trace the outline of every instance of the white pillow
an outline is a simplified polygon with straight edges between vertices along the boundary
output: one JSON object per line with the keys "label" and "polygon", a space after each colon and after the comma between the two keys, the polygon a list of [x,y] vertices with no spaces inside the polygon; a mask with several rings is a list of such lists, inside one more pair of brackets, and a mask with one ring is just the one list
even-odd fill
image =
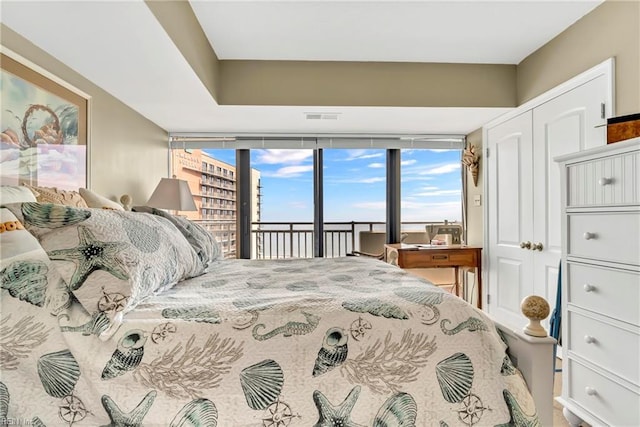
{"label": "white pillow", "polygon": [[123,211],[124,209],[121,205],[98,194],[88,189],[84,188],[80,188],[79,191],[80,194],[90,208],[103,208]]}
{"label": "white pillow", "polygon": [[0,228],[0,259],[0,271],[12,262],[21,259],[34,259],[48,262],[49,259],[46,253],[36,238],[20,224],[15,215],[9,210],[5,208],[0,208],[0,224],[5,226]]}
{"label": "white pillow", "polygon": [[0,203],[3,204],[15,203],[28,202],[36,202],[36,197],[32,191],[28,187],[24,186],[8,186],[4,185],[0,187]]}

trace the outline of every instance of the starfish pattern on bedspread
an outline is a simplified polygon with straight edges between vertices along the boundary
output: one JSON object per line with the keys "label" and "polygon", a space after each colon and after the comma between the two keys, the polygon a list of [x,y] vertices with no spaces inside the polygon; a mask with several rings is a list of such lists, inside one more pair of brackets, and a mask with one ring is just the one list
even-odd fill
{"label": "starfish pattern on bedspread", "polygon": [[119,251],[127,247],[127,244],[120,242],[105,242],[97,240],[92,232],[84,226],[78,226],[78,233],[80,241],[78,246],[72,248],[53,250],[47,253],[50,259],[57,260],[73,261],[77,266],[76,270],[70,280],[69,285],[69,290],[77,290],[85,281],[90,274],[97,270],[103,270],[122,280],[127,280],[128,277],[121,262],[116,256]]}
{"label": "starfish pattern on bedspread", "polygon": [[350,392],[343,402],[337,406],[333,406],[323,394],[317,390],[313,392],[313,399],[319,413],[319,418],[314,427],[365,427],[350,420],[351,412],[359,396],[360,390],[360,386],[355,386]]}
{"label": "starfish pattern on bedspread", "polygon": [[157,394],[156,390],[151,390],[133,410],[128,413],[124,413],[110,397],[106,395],[102,395],[102,403],[111,421],[110,425],[102,427],[136,427],[141,426],[144,418],[152,405]]}

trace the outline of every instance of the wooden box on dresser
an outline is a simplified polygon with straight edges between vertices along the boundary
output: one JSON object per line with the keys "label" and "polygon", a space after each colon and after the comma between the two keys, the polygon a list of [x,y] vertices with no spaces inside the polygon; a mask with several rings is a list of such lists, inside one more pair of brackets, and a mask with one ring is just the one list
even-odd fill
{"label": "wooden box on dresser", "polygon": [[592,425],[640,426],[640,137],[629,140],[556,158],[561,167],[562,199],[562,361],[563,376],[562,393],[557,399],[564,407],[563,413],[571,425],[577,426],[582,421]]}

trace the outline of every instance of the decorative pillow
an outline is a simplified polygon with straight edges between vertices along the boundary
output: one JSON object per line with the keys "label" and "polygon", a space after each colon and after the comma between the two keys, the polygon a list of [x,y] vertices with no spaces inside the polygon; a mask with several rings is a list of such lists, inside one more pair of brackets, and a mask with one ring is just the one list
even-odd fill
{"label": "decorative pillow", "polygon": [[82,209],[52,204],[25,203],[8,206],[30,232],[38,237],[41,244],[77,299],[90,314],[97,315],[101,312],[109,319],[110,326],[99,335],[103,338],[108,338],[117,330],[125,313],[133,309],[139,302],[156,293],[175,285],[178,281],[201,274],[204,270],[203,264],[182,234],[166,219],[154,215],[101,209]]}
{"label": "decorative pillow", "polygon": [[66,284],[56,269],[52,265],[45,251],[34,236],[29,233],[13,213],[8,209],[1,207],[0,212],[0,269],[1,287],[9,292],[10,296],[39,307],[45,307],[56,315],[70,304],[71,297]]}
{"label": "decorative pillow", "polygon": [[6,186],[2,185],[4,186],[0,186],[0,203],[5,204],[13,203],[30,202],[36,202],[36,194],[31,190],[25,186]]}
{"label": "decorative pillow", "polygon": [[55,187],[40,187],[23,184],[26,187],[33,191],[36,196],[37,202],[44,203],[51,203],[77,207],[84,208],[88,207],[85,201],[82,197],[79,192],[71,190],[62,190]]}
{"label": "decorative pillow", "polygon": [[173,215],[158,209],[146,206],[137,206],[132,208],[134,212],[148,213],[163,217],[171,221],[184,236],[191,245],[206,268],[212,262],[223,258],[223,254],[219,244],[211,233],[199,224],[189,220],[186,218]]}
{"label": "decorative pillow", "polygon": [[125,210],[120,204],[98,194],[92,191],[85,188],[80,188],[79,193],[86,203],[88,207],[93,208],[103,208],[117,210]]}

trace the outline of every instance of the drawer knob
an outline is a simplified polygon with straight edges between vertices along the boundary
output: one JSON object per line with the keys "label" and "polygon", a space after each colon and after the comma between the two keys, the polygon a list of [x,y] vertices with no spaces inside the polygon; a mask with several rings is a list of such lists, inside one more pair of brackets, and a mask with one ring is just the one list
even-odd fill
{"label": "drawer knob", "polygon": [[588,386],[586,387],[585,388],[585,393],[590,396],[594,396],[597,395],[597,391],[593,388]]}
{"label": "drawer knob", "polygon": [[585,232],[583,235],[584,239],[587,240],[591,240],[596,238],[596,234],[591,232]]}
{"label": "drawer knob", "polygon": [[587,292],[591,292],[595,291],[595,286],[594,286],[590,284],[585,284],[583,287],[584,291]]}
{"label": "drawer knob", "polygon": [[520,247],[523,249],[531,249],[532,245],[533,244],[529,241],[524,241],[520,243]]}
{"label": "drawer knob", "polygon": [[596,340],[593,336],[585,335],[584,338],[585,343],[590,344],[595,343],[596,341]]}
{"label": "drawer knob", "polygon": [[613,181],[613,179],[611,178],[603,177],[598,180],[598,184],[602,186],[608,185],[612,183]]}

